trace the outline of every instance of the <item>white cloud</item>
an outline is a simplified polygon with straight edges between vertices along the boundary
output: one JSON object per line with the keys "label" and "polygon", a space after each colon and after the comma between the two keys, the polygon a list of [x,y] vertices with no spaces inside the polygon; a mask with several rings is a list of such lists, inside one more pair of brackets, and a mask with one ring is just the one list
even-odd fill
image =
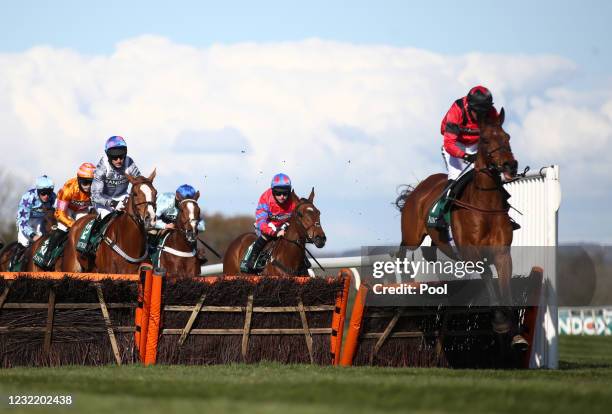
{"label": "white cloud", "polygon": [[[413,48],[356,45],[312,39],[298,42],[255,44],[215,45],[201,49],[174,43],[162,37],[146,36],[121,41],[111,55],[86,56],[70,50],[40,47],[16,54],[0,54],[0,120],[4,142],[14,143],[18,149],[2,156],[2,164],[26,178],[47,172],[60,182],[70,177],[81,161],[98,161],[107,136],[124,135],[131,154],[145,173],[157,166],[159,186],[166,190],[187,180],[202,188],[207,210],[247,212],[273,173],[283,170],[292,176],[299,191],[305,192],[315,184],[319,199],[332,196],[345,200],[368,198],[393,201],[396,186],[441,170],[439,122],[453,100],[463,95],[473,84],[484,83],[494,91],[496,104],[508,107],[515,150],[528,152],[535,165],[573,160],[577,152],[587,158],[595,150],[604,163],[611,160],[605,150],[611,137],[612,101],[589,107],[571,101],[563,84],[576,73],[576,64],[557,56],[495,55],[476,53],[459,56],[447,56]],[[197,144],[188,151],[177,150],[175,143],[200,134],[211,146]],[[387,217],[369,217],[366,207],[364,219],[386,222],[398,221],[391,208]],[[337,247],[351,247],[354,239],[337,234]],[[245,144],[246,153],[227,147],[233,142]],[[399,239],[399,221],[397,234],[385,234],[386,239]],[[587,90],[580,102],[591,99]]]}

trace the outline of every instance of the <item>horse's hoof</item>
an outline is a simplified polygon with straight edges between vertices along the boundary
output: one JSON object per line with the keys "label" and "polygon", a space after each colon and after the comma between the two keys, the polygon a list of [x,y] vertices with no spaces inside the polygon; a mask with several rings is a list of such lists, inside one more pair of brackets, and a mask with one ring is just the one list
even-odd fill
{"label": "horse's hoof", "polygon": [[521,335],[517,333],[512,339],[511,345],[513,349],[514,349],[520,352],[524,352],[528,350],[529,344],[527,340]]}

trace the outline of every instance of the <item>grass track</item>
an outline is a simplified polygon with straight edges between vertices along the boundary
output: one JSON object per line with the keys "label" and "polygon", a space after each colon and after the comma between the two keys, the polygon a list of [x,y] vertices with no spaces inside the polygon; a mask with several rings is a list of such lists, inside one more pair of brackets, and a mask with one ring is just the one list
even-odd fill
{"label": "grass track", "polygon": [[[0,413],[38,412],[99,413],[113,414],[121,412],[154,414],[171,412],[190,413],[370,413],[374,412],[395,413],[415,412],[420,413],[519,413],[538,412],[543,413],[612,412],[612,337],[561,337],[560,348],[561,370],[513,371],[428,369],[338,368],[272,364],[190,367],[182,366],[70,367],[42,369],[23,368],[0,370]],[[9,406],[7,396],[16,394],[37,395],[72,395],[75,402],[72,406],[25,407]]]}

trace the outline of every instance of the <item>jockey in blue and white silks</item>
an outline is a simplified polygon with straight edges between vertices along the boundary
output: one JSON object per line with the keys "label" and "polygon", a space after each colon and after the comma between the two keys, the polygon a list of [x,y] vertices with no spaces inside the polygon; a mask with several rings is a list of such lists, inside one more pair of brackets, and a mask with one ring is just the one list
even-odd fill
{"label": "jockey in blue and white silks", "polygon": [[128,195],[127,191],[129,184],[127,179],[127,175],[135,177],[140,176],[140,171],[132,159],[127,154],[127,146],[124,139],[119,136],[112,136],[106,141],[105,150],[106,155],[101,158],[95,169],[93,182],[91,188],[91,197],[94,205],[101,217],[105,217],[109,213],[117,209],[123,209],[123,201]]}
{"label": "jockey in blue and white silks", "polygon": [[20,199],[16,222],[18,235],[18,243],[25,247],[42,236],[45,230],[42,225],[47,210],[53,209],[56,199],[56,195],[54,192],[54,182],[48,177],[44,175],[37,178],[35,187],[27,191]]}
{"label": "jockey in blue and white silks", "polygon": [[[156,214],[157,218],[155,228],[160,229],[165,229],[174,228],[174,224],[178,215],[178,209],[179,197],[181,200],[190,199],[195,199],[196,195],[196,191],[191,185],[184,184],[177,189],[175,193],[167,192],[158,194],[157,201],[157,207]],[[197,227],[198,231],[203,232],[205,228],[204,218],[198,218],[199,220]]]}

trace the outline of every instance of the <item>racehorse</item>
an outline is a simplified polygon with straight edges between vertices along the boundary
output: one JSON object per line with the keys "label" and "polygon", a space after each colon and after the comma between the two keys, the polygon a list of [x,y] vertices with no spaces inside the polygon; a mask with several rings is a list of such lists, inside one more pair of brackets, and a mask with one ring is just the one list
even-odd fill
{"label": "racehorse", "polygon": [[194,198],[184,199],[178,199],[178,214],[175,223],[175,227],[159,237],[163,242],[157,248],[159,257],[157,266],[165,269],[168,275],[187,277],[194,277],[200,275],[202,262],[198,256],[197,247],[198,224],[200,221],[200,208],[197,202],[200,194],[198,190]]}
{"label": "racehorse", "polygon": [[[512,272],[512,259],[510,253],[510,247],[513,237],[512,223],[508,214],[509,206],[507,202],[509,195],[503,188],[501,174],[508,181],[517,176],[518,163],[511,150],[509,141],[510,137],[502,128],[505,113],[503,107],[498,115],[489,115],[479,120],[480,137],[472,181],[466,184],[463,191],[451,207],[451,221],[450,226],[460,259],[473,261],[484,260],[496,267],[499,281],[495,285],[489,266],[485,266],[485,272],[482,276],[493,297],[493,304],[512,304],[512,294],[510,284]],[[429,211],[442,192],[447,182],[447,174],[434,174],[418,184],[414,189],[410,188],[402,193],[398,199],[398,207],[401,207],[401,224],[402,240],[399,255],[404,258],[407,249],[413,250],[420,246],[426,235],[430,236],[433,246],[437,246],[447,257],[458,258],[449,241],[447,231],[426,227],[426,221]],[[520,333],[516,316],[507,308],[497,306],[494,310],[493,327],[494,331],[500,334],[510,334],[512,338],[512,345],[519,349],[525,349],[528,344]]]}
{"label": "racehorse", "polygon": [[22,262],[21,269],[23,271],[30,271],[31,257],[41,243],[48,237],[50,233],[57,224],[57,221],[54,215],[56,209],[52,208],[43,208],[44,215],[41,224],[41,230],[44,235],[36,241],[31,243],[26,249],[19,252],[22,248],[17,241],[14,241],[5,246],[3,250],[0,253],[0,271],[9,271],[10,262],[15,253],[22,253],[21,262]]}
{"label": "racehorse", "polygon": [[[265,249],[270,251],[270,258],[261,274],[272,276],[295,276],[303,274],[302,269],[305,262],[305,249],[306,243],[312,243],[318,248],[322,248],[326,241],[326,236],[320,222],[320,212],[313,203],[315,193],[313,188],[308,199],[303,198],[299,199],[293,191],[291,197],[298,202],[288,222],[288,226],[284,236],[268,243]],[[241,274],[240,263],[246,251],[257,237],[254,233],[246,233],[239,236],[231,242],[224,256],[223,267],[225,275],[234,275]]]}
{"label": "racehorse", "polygon": [[66,243],[62,265],[62,271],[71,272],[128,273],[137,273],[140,264],[148,258],[147,241],[147,229],[154,225],[156,218],[156,196],[157,192],[153,185],[156,173],[154,170],[148,178],[141,176],[136,177],[126,176],[131,185],[131,192],[124,201],[125,210],[111,221],[104,235],[103,241],[99,244],[94,257],[77,252],[76,246],[85,225],[96,218],[96,214],[90,214],[78,219],[70,229]]}

